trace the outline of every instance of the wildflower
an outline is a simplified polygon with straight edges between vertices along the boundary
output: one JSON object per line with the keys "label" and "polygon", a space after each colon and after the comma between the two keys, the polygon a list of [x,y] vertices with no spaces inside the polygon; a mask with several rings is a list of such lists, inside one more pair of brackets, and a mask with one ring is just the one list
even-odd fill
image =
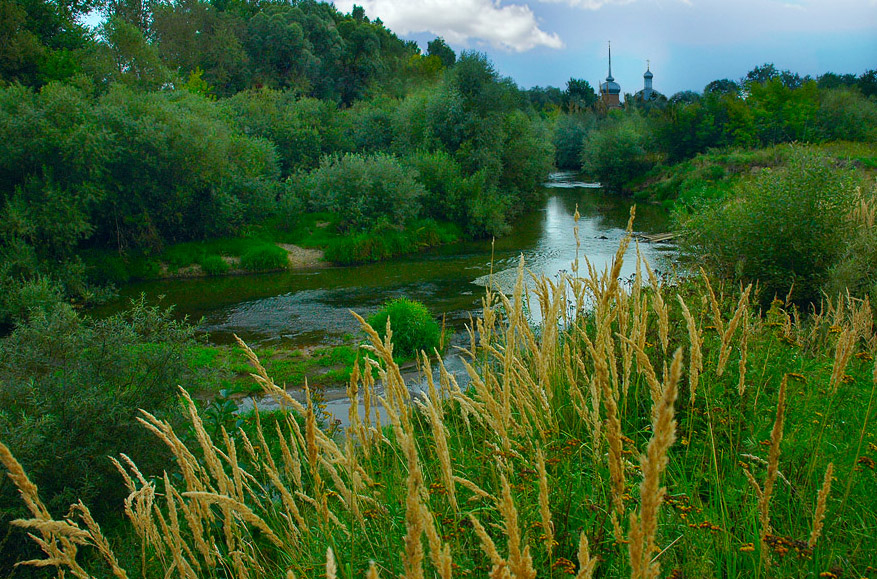
{"label": "wildflower", "polygon": [[570,575],[575,575],[576,573],[575,564],[567,558],[559,557],[552,566],[552,568],[561,570],[563,572]]}

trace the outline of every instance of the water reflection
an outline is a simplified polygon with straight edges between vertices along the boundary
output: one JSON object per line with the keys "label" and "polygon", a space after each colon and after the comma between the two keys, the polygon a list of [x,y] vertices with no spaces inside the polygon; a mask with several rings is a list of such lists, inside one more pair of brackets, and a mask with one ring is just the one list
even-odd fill
{"label": "water reflection", "polygon": [[[579,223],[580,257],[587,257],[598,269],[610,262],[624,233],[631,201],[603,194],[600,190],[561,174],[548,184],[548,197],[542,208],[523,217],[517,224],[513,234],[495,241],[465,242],[442,247],[428,253],[378,264],[250,276],[161,281],[127,286],[123,293],[129,297],[145,292],[150,296],[165,295],[164,302],[175,304],[178,314],[204,320],[202,326],[216,342],[228,342],[234,332],[252,344],[279,341],[300,345],[341,341],[358,329],[349,309],[367,317],[387,299],[404,296],[424,302],[436,316],[446,315],[449,328],[459,330],[470,314],[476,315],[493,260],[493,282],[505,291],[512,289],[519,257],[523,253],[527,268],[535,274],[553,277],[563,270],[569,270],[577,250],[573,230],[576,205],[582,217]],[[653,206],[637,207],[636,231],[655,234],[666,230],[666,215]],[[660,269],[665,248],[645,244],[642,249],[647,258]],[[635,248],[631,248],[622,276],[634,273]]]}

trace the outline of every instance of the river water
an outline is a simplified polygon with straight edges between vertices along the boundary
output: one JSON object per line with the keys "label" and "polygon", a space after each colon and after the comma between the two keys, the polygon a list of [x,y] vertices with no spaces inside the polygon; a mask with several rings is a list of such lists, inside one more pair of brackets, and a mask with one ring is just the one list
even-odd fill
{"label": "river water", "polygon": [[[441,247],[429,252],[382,263],[348,267],[334,267],[258,275],[166,280],[131,285],[122,289],[122,298],[136,297],[143,291],[152,299],[161,294],[165,305],[174,304],[178,314],[200,323],[214,343],[229,343],[234,333],[253,345],[283,344],[290,346],[347,343],[359,328],[349,309],[367,317],[388,299],[404,296],[422,302],[438,317],[445,316],[449,330],[460,333],[470,314],[477,316],[484,287],[491,273],[498,288],[510,292],[521,253],[530,272],[552,277],[569,268],[576,255],[573,216],[577,206],[581,216],[579,223],[580,257],[587,257],[599,270],[611,261],[623,236],[632,201],[604,193],[596,185],[578,182],[572,174],[558,173],[546,183],[547,195],[543,206],[534,208],[517,222],[511,234],[495,241],[464,242]],[[652,205],[638,205],[634,230],[642,234],[666,232],[667,214]],[[665,245],[644,243],[640,248],[654,269],[668,268],[673,249]],[[635,248],[631,245],[621,277],[632,276],[635,266]]]}
{"label": "river water", "polygon": [[[314,345],[352,344],[360,340],[357,323],[350,310],[368,318],[387,300],[402,296],[423,302],[436,317],[445,317],[450,345],[466,345],[464,329],[470,315],[478,317],[485,284],[490,283],[507,293],[512,291],[521,254],[529,271],[552,278],[569,269],[577,254],[574,214],[577,207],[580,213],[578,257],[589,260],[598,271],[611,264],[628,221],[632,200],[604,193],[597,185],[576,181],[574,174],[554,174],[546,185],[545,203],[526,214],[517,222],[511,234],[495,241],[460,242],[420,254],[382,263],[349,267],[331,267],[258,275],[166,280],[125,286],[116,307],[145,292],[150,302],[162,295],[164,305],[174,304],[178,316],[186,316],[200,325],[214,343],[230,343],[235,333],[250,345],[298,347]],[[667,231],[667,214],[651,204],[637,206],[634,232],[651,235]],[[344,387],[326,387],[321,394],[327,411],[342,427],[346,427],[349,404]],[[657,272],[672,266],[673,246],[643,243],[639,249]],[[447,370],[463,388],[469,379],[459,354],[451,347],[443,360]],[[425,378],[409,367],[404,377],[412,396],[425,389]],[[634,276],[636,261],[635,244],[630,245],[621,274],[622,278]],[[256,397],[261,410],[276,408],[274,400]],[[288,385],[290,395],[303,400],[302,385]],[[253,398],[238,399],[239,411],[253,408]]]}

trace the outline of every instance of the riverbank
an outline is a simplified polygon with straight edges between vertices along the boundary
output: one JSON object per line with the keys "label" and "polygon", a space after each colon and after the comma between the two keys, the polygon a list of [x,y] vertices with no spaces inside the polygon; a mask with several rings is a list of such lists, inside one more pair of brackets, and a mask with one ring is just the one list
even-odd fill
{"label": "riverbank", "polygon": [[109,250],[84,252],[82,256],[90,280],[97,285],[112,284],[118,286],[140,281],[245,275],[259,273],[313,269],[335,266],[378,262],[416,253],[461,240],[463,236],[459,228],[449,223],[441,223],[428,219],[411,222],[401,229],[393,226],[379,226],[368,232],[348,235],[337,231],[338,216],[330,213],[302,214],[292,228],[273,220],[252,228],[243,237],[214,239],[173,244],[156,254],[140,252],[121,253]]}
{"label": "riverbank", "polygon": [[657,167],[641,177],[631,187],[634,199],[660,203],[666,210],[684,213],[696,212],[703,206],[729,198],[741,184],[755,177],[764,170],[778,170],[787,166],[794,150],[805,149],[832,158],[838,168],[848,168],[860,173],[864,181],[873,181],[877,174],[877,143],[836,141],[822,144],[783,144],[770,147],[750,149],[742,148],[719,149],[699,154],[693,158],[673,165]]}

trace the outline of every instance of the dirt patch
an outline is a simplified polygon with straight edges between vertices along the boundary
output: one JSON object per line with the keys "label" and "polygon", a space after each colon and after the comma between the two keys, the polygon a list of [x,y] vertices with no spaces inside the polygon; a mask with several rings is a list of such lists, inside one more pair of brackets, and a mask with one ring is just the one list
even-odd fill
{"label": "dirt patch", "polygon": [[323,259],[324,255],[323,251],[319,249],[311,249],[289,244],[276,244],[288,252],[289,265],[290,269],[323,267],[327,265]]}

